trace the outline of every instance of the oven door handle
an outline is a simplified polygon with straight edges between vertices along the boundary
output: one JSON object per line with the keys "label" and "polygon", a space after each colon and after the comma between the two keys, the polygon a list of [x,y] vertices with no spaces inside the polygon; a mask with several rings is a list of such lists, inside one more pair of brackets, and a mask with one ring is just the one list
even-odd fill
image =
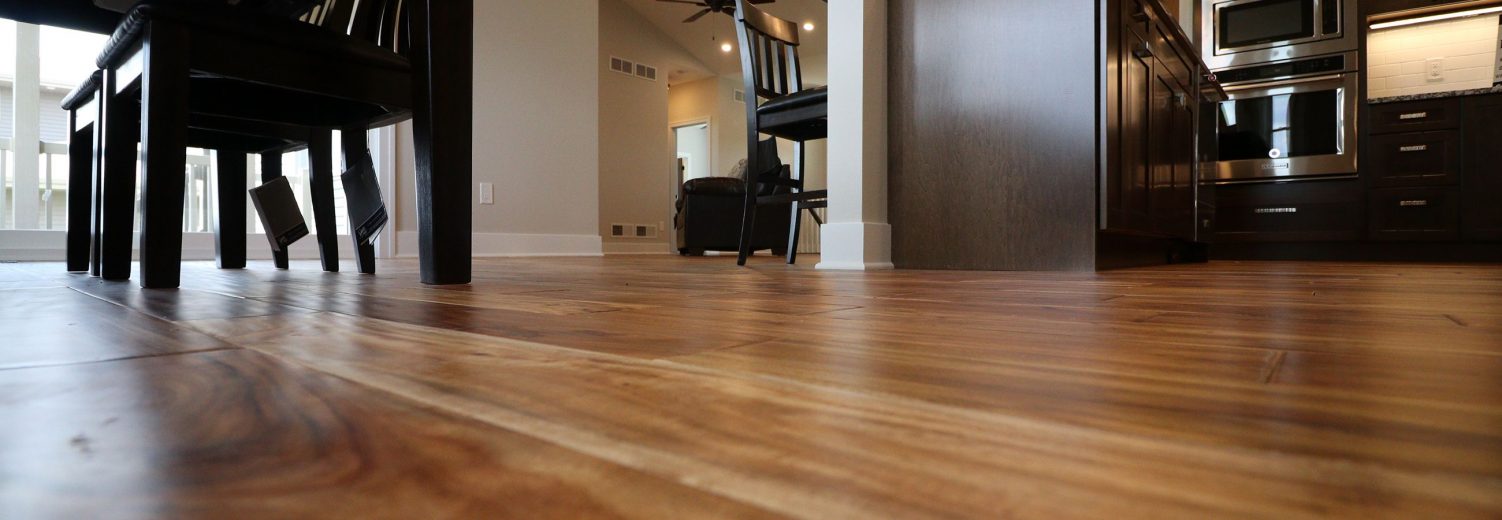
{"label": "oven door handle", "polygon": [[1255,89],[1263,89],[1336,80],[1343,80],[1348,73],[1340,73],[1313,77],[1288,79],[1270,82],[1264,82],[1222,87],[1227,92],[1234,92]]}

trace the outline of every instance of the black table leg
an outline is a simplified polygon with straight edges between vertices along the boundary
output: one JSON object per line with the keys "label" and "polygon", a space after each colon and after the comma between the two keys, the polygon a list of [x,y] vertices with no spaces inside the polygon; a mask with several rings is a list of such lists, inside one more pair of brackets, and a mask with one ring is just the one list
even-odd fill
{"label": "black table leg", "polygon": [[219,151],[217,155],[216,206],[214,225],[217,264],[220,269],[242,269],[246,267],[246,252],[247,224],[246,220],[247,198],[246,188],[248,171],[246,153]]}
{"label": "black table leg", "polygon": [[142,181],[142,226],[140,244],[142,287],[152,289],[177,288],[180,284],[185,183],[189,77],[189,38],[185,29],[167,22],[154,21],[143,46],[144,70],[142,74],[141,141],[145,166]]}
{"label": "black table leg", "polygon": [[472,227],[472,110],[473,0],[414,0],[410,5],[413,51],[414,97],[414,134],[421,282],[429,284],[465,284],[471,281]]}
{"label": "black table leg", "polygon": [[331,131],[325,130],[314,130],[310,136],[308,144],[310,175],[310,184],[316,237],[320,250],[320,255],[324,272],[339,272],[339,254],[337,242],[337,228],[333,186],[332,141]]}
{"label": "black table leg", "polygon": [[[260,154],[261,168],[261,182],[266,183],[283,176],[282,163],[283,154],[279,151],[273,151]],[[273,251],[273,261],[277,269],[289,269],[289,257],[287,251],[282,250],[280,251]]]}

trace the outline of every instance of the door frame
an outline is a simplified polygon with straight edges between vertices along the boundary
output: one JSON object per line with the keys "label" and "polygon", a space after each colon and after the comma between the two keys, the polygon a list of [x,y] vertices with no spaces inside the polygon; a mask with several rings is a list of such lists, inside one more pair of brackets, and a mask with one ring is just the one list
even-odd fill
{"label": "door frame", "polygon": [[706,125],[708,156],[704,162],[711,171],[715,162],[716,148],[716,127],[711,116],[703,116],[668,123],[672,146],[668,171],[669,206],[667,210],[668,216],[666,222],[671,223],[664,232],[668,234],[670,250],[674,252],[678,250],[676,226],[676,209],[680,188],[678,164],[678,137],[677,133],[679,129],[701,125]]}

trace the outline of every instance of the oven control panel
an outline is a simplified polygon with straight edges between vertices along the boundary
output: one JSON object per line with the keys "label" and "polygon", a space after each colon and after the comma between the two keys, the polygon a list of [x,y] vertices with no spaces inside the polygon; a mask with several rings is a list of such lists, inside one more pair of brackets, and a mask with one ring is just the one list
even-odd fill
{"label": "oven control panel", "polygon": [[1234,84],[1320,74],[1345,72],[1347,68],[1347,62],[1346,55],[1331,56],[1283,62],[1244,68],[1219,71],[1215,73],[1221,84]]}

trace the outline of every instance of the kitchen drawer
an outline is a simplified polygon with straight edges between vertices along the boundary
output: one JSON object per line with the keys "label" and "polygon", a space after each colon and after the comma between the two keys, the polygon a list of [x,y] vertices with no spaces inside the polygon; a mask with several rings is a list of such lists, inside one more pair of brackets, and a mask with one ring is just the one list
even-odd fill
{"label": "kitchen drawer", "polygon": [[1394,188],[1373,190],[1369,207],[1371,218],[1371,234],[1373,239],[1403,241],[1456,240],[1459,236],[1459,189],[1446,187],[1422,187],[1418,188]]}
{"label": "kitchen drawer", "polygon": [[1459,184],[1461,173],[1461,137],[1459,132],[1454,130],[1392,134],[1373,136],[1370,141],[1368,171],[1374,186],[1383,187],[1454,185]]}
{"label": "kitchen drawer", "polygon": [[1455,98],[1371,105],[1369,109],[1371,134],[1458,129],[1460,125],[1460,100]]}
{"label": "kitchen drawer", "polygon": [[1227,185],[1216,186],[1216,241],[1221,243],[1244,242],[1353,241],[1363,238],[1365,225],[1364,212],[1365,201],[1361,182],[1354,180],[1336,180]]}

